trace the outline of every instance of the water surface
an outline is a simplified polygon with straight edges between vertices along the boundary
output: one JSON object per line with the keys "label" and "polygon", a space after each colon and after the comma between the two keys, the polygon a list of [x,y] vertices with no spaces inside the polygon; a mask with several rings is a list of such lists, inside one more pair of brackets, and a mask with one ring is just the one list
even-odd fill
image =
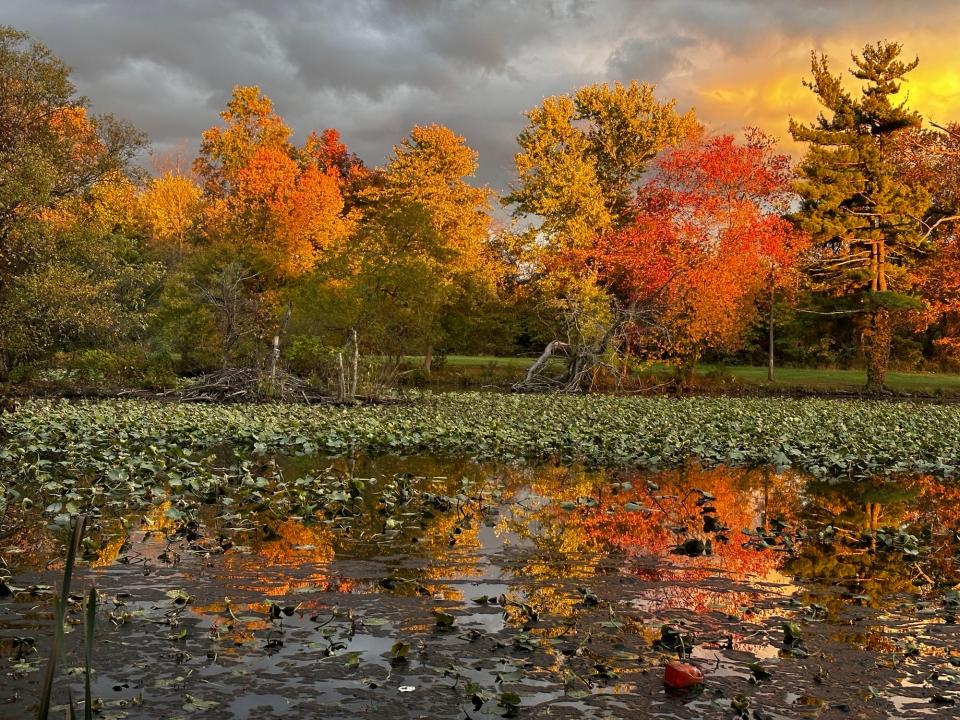
{"label": "water surface", "polygon": [[[796,472],[691,467],[655,474],[546,465],[522,467],[427,458],[256,458],[246,460],[250,482],[194,502],[158,495],[135,513],[110,514],[109,502],[91,522],[72,589],[78,596],[94,584],[100,593],[94,667],[101,718],[438,717],[718,717],[791,718],[952,716],[960,691],[960,634],[957,627],[960,490],[927,477],[836,483],[815,482]],[[59,578],[67,531],[33,509],[8,509],[0,539],[0,553],[8,574],[0,601],[0,717],[28,717],[33,711],[51,632],[51,590]],[[81,616],[76,603],[56,699],[82,696]],[[680,656],[700,666],[707,676],[703,689],[678,693],[663,688],[662,664]],[[277,514],[270,498],[298,493],[300,514]]]}

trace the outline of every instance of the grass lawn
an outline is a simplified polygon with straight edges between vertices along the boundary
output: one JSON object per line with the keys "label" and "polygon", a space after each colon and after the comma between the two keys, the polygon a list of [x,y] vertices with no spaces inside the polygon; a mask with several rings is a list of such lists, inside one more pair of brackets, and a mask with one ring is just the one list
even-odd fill
{"label": "grass lawn", "polygon": [[[774,385],[782,387],[805,387],[817,389],[858,390],[866,384],[865,370],[816,369],[798,368],[780,368],[775,370]],[[960,392],[960,375],[927,373],[890,372],[887,378],[887,384],[890,389],[905,392]],[[747,383],[767,385],[767,371],[766,367],[733,366],[726,368],[731,374]]]}
{"label": "grass lawn", "polygon": [[[866,378],[864,370],[819,369],[799,368],[777,368],[773,385],[767,382],[767,368],[757,366],[724,366],[721,370],[746,384],[784,389],[805,389],[829,391],[855,391],[864,387]],[[527,357],[463,356],[451,355],[446,357],[442,370],[436,373],[437,379],[442,382],[444,375],[462,374],[481,375],[488,372],[500,379],[519,379],[536,358]],[[952,374],[898,372],[889,372],[887,385],[890,389],[898,392],[960,394],[960,375]],[[652,374],[664,374],[670,371],[666,365],[654,365],[644,372]],[[705,364],[698,368],[698,373],[703,375],[721,369],[717,366]],[[423,358],[410,357],[411,364],[418,364]]]}

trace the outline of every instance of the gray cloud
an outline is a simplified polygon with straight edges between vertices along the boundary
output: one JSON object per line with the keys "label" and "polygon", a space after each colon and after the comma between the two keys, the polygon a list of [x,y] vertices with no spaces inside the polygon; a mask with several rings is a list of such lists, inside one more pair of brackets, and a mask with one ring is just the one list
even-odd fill
{"label": "gray cloud", "polygon": [[[791,42],[817,47],[828,35],[858,27],[867,41],[904,30],[944,27],[942,14],[958,15],[951,2],[927,2],[922,14],[892,0],[806,0],[349,0],[166,0],[2,0],[3,21],[33,34],[73,66],[77,88],[91,99],[95,110],[125,117],[149,134],[158,150],[196,141],[201,131],[214,123],[234,84],[259,84],[302,139],[313,128],[335,126],[368,163],[378,164],[414,123],[441,122],[463,134],[482,157],[478,180],[503,190],[510,179],[515,136],[523,126],[523,112],[547,96],[593,81],[638,79],[659,83],[664,95],[677,95],[683,103],[703,102],[697,79],[714,71],[708,63],[775,55]],[[744,118],[759,111],[745,107]]]}
{"label": "gray cloud", "polygon": [[629,38],[610,54],[607,64],[611,74],[619,80],[628,80],[634,78],[642,78],[649,82],[658,83],[672,71],[689,69],[692,65],[685,56],[686,52],[694,50],[699,43],[695,38],[684,36],[661,36],[649,38]]}

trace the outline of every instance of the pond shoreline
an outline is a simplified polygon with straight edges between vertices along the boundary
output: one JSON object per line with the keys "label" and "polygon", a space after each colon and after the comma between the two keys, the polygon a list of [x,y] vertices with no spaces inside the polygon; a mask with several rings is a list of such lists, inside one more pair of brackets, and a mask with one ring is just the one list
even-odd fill
{"label": "pond shoreline", "polygon": [[[222,404],[235,405],[269,405],[278,404],[331,406],[386,405],[409,402],[409,394],[439,393],[485,392],[537,396],[557,396],[563,394],[546,392],[514,392],[510,383],[484,385],[480,387],[462,387],[441,383],[401,387],[388,394],[377,396],[359,396],[354,400],[341,401],[332,397],[312,398],[307,400],[260,398],[214,399],[183,397],[176,391],[97,386],[43,387],[20,385],[0,385],[0,403],[8,404],[8,411],[12,409],[12,403],[37,399],[96,400],[116,400],[135,399],[143,401],[208,405]],[[748,384],[739,386],[714,388],[704,387],[687,390],[653,387],[621,392],[599,391],[570,395],[575,397],[720,398],[764,398],[848,400],[945,405],[960,404],[960,392],[912,392],[888,390],[880,394],[871,394],[863,390],[821,389],[790,386],[770,387]]]}

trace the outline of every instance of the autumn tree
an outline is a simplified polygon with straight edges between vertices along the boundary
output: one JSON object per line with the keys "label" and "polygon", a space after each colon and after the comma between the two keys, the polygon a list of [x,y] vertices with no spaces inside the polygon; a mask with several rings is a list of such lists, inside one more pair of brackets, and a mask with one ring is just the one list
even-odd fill
{"label": "autumn tree", "polygon": [[792,174],[788,157],[775,152],[774,139],[750,128],[742,145],[729,135],[690,141],[665,153],[657,162],[655,177],[637,193],[631,224],[606,235],[593,262],[605,287],[631,310],[626,340],[647,356],[679,357],[687,368],[708,348],[736,349],[743,341],[745,331],[755,316],[757,295],[780,282],[784,272],[795,264],[805,240],[782,215],[790,208]]}
{"label": "autumn tree", "polygon": [[397,360],[403,354],[424,353],[427,371],[434,348],[443,340],[444,324],[461,311],[468,313],[495,298],[501,268],[490,248],[490,191],[468,183],[477,168],[477,153],[466,144],[465,138],[440,125],[416,126],[396,147],[384,167],[374,173],[356,200],[363,214],[354,233],[321,269],[319,281],[327,281],[325,287],[316,286],[312,303],[317,306],[333,304],[340,307],[323,310],[324,317],[339,316],[344,329],[357,327],[370,350]]}
{"label": "autumn tree", "polygon": [[[551,97],[527,113],[528,125],[517,138],[520,149],[515,158],[517,180],[505,202],[511,205],[517,220],[540,219],[520,236],[521,262],[529,279],[536,284],[547,314],[555,319],[552,333],[555,337],[544,357],[561,348],[568,356],[569,365],[563,385],[576,390],[583,378],[577,366],[589,366],[606,351],[614,327],[620,320],[620,311],[601,287],[595,268],[583,262],[583,253],[591,253],[603,235],[619,230],[630,221],[630,203],[649,164],[659,152],[698,131],[699,126],[691,113],[679,114],[673,101],[658,102],[652,85],[634,83],[586,86],[570,94]],[[531,381],[542,365],[534,365],[527,379]]]}
{"label": "autumn tree", "polygon": [[137,209],[154,249],[162,256],[177,260],[182,259],[201,220],[203,212],[202,189],[191,177],[171,169],[157,177],[151,178],[137,199]]}
{"label": "autumn tree", "polygon": [[928,190],[931,201],[925,215],[921,220],[921,231],[928,242],[925,253],[911,272],[911,280],[924,304],[922,311],[916,314],[916,328],[930,331],[935,349],[943,356],[954,359],[960,357],[960,123],[949,123],[925,128],[915,128],[900,134],[894,147],[895,161],[904,180]]}
{"label": "autumn tree", "polygon": [[853,55],[852,76],[864,83],[858,96],[844,88],[842,76],[831,74],[826,56],[812,54],[812,79],[806,82],[825,110],[812,125],[791,121],[790,130],[794,138],[810,145],[800,166],[802,207],[796,216],[798,225],[812,236],[817,245],[817,258],[810,275],[816,284],[844,301],[840,309],[862,317],[861,338],[867,361],[867,391],[879,392],[884,389],[894,323],[905,311],[920,306],[910,285],[910,270],[922,255],[928,239],[920,223],[931,203],[924,187],[906,181],[894,159],[897,136],[921,124],[921,116],[895,100],[907,75],[917,66],[918,60],[902,61],[900,44],[886,41],[866,46],[860,55]]}
{"label": "autumn tree", "polygon": [[[199,281],[200,297],[211,298],[222,284],[225,271],[234,279],[226,284],[233,292],[253,294],[262,319],[274,314],[274,368],[279,349],[279,335],[284,321],[278,309],[279,293],[287,283],[315,269],[325,250],[333,243],[346,238],[353,220],[345,214],[340,186],[341,168],[324,160],[315,148],[315,136],[301,149],[290,142],[292,131],[274,109],[272,103],[257,87],[236,87],[221,117],[225,125],[208,129],[204,134],[194,169],[203,183],[205,207],[204,228],[208,248],[206,268],[202,273],[211,282]],[[228,308],[246,307],[251,304],[239,296],[227,302],[213,304],[220,316]],[[237,336],[223,337],[224,363],[230,361],[227,349],[237,347]],[[239,329],[240,324],[223,317],[217,323],[222,328]]]}
{"label": "autumn tree", "polygon": [[[467,145],[464,137],[441,125],[415,126],[409,136],[396,145],[384,171],[382,184],[369,194],[370,201],[389,208],[418,207],[425,213],[436,235],[437,245],[432,255],[440,262],[432,279],[444,296],[443,315],[450,313],[459,300],[478,301],[495,297],[496,285],[501,269],[490,247],[491,222],[489,213],[492,194],[488,188],[471,186],[469,180],[477,171],[478,153]],[[428,373],[435,343],[440,339],[439,327],[433,327],[425,350],[426,366]]]}
{"label": "autumn tree", "polygon": [[517,216],[535,215],[544,219],[538,229],[541,236],[557,249],[593,243],[600,234],[625,223],[636,188],[649,164],[663,148],[677,143],[699,128],[691,111],[681,116],[676,110],[674,101],[658,102],[653,85],[632,83],[626,86],[619,83],[584,86],[573,93],[546,98],[541,105],[527,112],[528,124],[518,137],[520,149],[515,158],[517,181],[505,201],[512,205]]}
{"label": "autumn tree", "polygon": [[308,137],[302,152],[320,171],[337,179],[348,210],[353,208],[357,201],[357,196],[371,179],[371,172],[357,155],[349,150],[336,129],[328,128],[319,133],[313,131]]}
{"label": "autumn tree", "polygon": [[214,127],[204,133],[195,169],[203,181],[206,193],[211,202],[209,214],[210,231],[226,242],[247,247],[257,252],[266,262],[265,270],[278,279],[301,274],[313,268],[325,246],[346,234],[350,226],[342,214],[343,202],[335,170],[321,168],[307,151],[295,148],[290,142],[291,130],[275,112],[270,100],[255,87],[237,87],[222,116],[226,128]]}
{"label": "autumn tree", "polygon": [[85,204],[93,191],[125,182],[123,176],[145,139],[129,125],[106,115],[90,115],[86,99],[77,95],[69,76],[69,68],[44,46],[10,27],[0,27],[0,373],[57,349],[115,341],[127,328],[127,311],[139,304],[126,291],[136,294],[139,283],[126,284],[122,278],[127,268],[140,262],[135,242],[113,231],[117,228]]}

